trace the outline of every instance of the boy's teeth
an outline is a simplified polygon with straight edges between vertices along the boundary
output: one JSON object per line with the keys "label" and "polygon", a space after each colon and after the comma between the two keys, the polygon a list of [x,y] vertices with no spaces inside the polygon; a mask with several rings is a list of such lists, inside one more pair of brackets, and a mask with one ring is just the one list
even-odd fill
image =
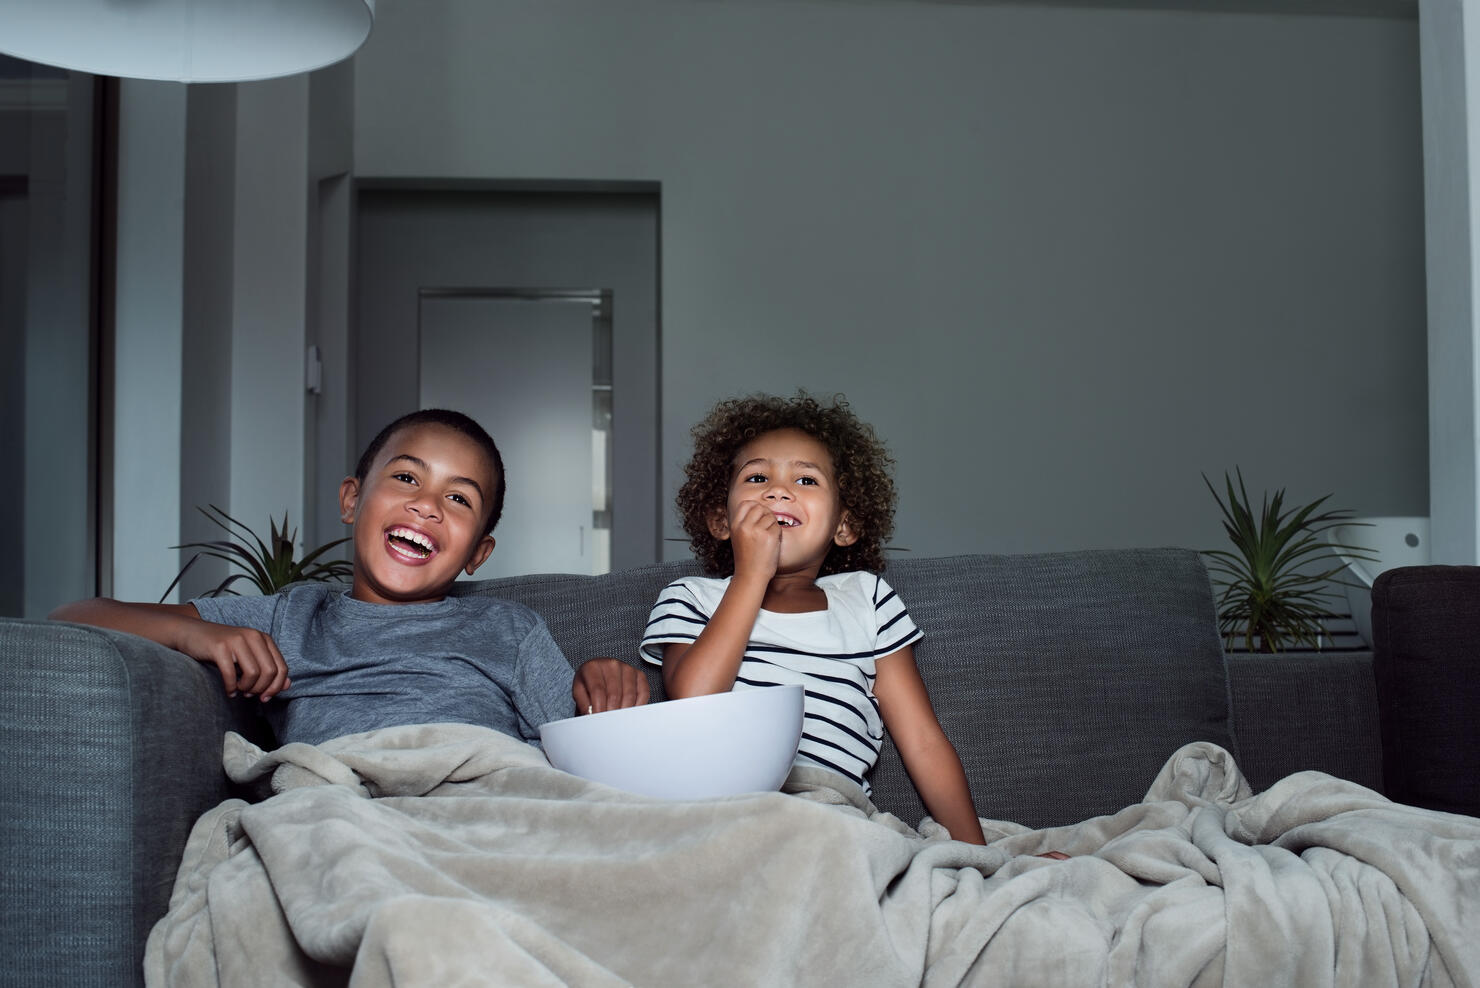
{"label": "boy's teeth", "polygon": [[434,549],[432,542],[429,537],[407,529],[394,529],[389,533],[391,537],[413,544],[422,549],[429,555]]}

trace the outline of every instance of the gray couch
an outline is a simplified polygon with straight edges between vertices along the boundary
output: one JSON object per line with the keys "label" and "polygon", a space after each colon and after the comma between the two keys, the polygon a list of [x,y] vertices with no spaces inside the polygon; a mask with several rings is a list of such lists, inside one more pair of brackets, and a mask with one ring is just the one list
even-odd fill
{"label": "gray couch", "polygon": [[[1060,554],[898,559],[886,573],[926,635],[916,655],[940,717],[963,759],[981,815],[1039,826],[1073,823],[1138,801],[1169,753],[1190,740],[1212,740],[1233,752],[1256,791],[1297,769],[1320,769],[1381,790],[1382,753],[1371,659],[1367,653],[1224,657],[1218,640],[1209,577],[1191,550],[1095,550]],[[264,735],[254,703],[224,698],[215,670],[136,637],[81,626],[0,620],[0,795],[0,934],[4,984],[117,986],[138,982],[145,937],[165,908],[191,821],[230,793],[219,764],[221,735],[229,729]],[[459,593],[492,593],[522,601],[542,613],[572,662],[607,654],[635,662],[636,645],[658,590],[693,565],[667,564],[599,577],[544,576],[459,585]],[[914,824],[924,811],[888,741],[872,781],[877,804]],[[649,669],[655,698],[661,698],[661,680]]]}

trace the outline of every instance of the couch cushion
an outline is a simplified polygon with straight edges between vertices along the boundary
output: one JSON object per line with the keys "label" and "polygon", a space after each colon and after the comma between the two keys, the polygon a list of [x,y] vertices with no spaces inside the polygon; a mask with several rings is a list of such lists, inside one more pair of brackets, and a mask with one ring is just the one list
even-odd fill
{"label": "couch cushion", "polygon": [[1390,569],[1379,575],[1372,588],[1374,665],[1382,740],[1385,794],[1397,801],[1423,807],[1480,816],[1480,682],[1480,566],[1419,566]]}
{"label": "couch cushion", "polygon": [[[937,712],[964,761],[979,814],[1038,827],[1067,824],[1139,801],[1167,757],[1184,743],[1209,740],[1237,754],[1230,727],[1230,707],[1223,653],[1216,629],[1212,591],[1202,560],[1189,549],[1135,549],[1033,555],[908,559],[892,564],[885,575],[902,596],[925,635],[915,652]],[[914,822],[923,811],[892,748],[882,760],[873,783],[877,800]]]}
{"label": "couch cushion", "polygon": [[[1199,557],[1191,550],[1155,549],[899,560],[885,572],[925,634],[916,656],[938,714],[963,758],[980,814],[1037,826],[1070,823],[1138,801],[1173,750],[1189,741],[1208,740],[1233,750],[1227,684],[1208,577]],[[520,601],[543,615],[573,665],[596,655],[612,655],[637,665],[636,650],[657,592],[667,583],[698,568],[684,561],[596,577],[540,576],[458,584],[456,593],[487,592]],[[915,824],[925,811],[889,739],[871,781],[877,805]],[[648,666],[654,699],[663,696],[659,674]]]}

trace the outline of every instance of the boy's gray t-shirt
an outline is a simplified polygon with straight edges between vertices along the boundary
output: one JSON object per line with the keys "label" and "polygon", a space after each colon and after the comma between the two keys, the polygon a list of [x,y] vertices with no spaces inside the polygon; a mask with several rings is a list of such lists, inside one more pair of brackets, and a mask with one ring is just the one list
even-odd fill
{"label": "boy's gray t-shirt", "polygon": [[540,617],[522,604],[485,596],[448,597],[434,603],[395,605],[354,601],[340,584],[303,584],[269,597],[202,597],[191,602],[204,620],[258,629],[272,636],[287,663],[292,686],[266,705],[266,713],[280,743],[319,743],[331,738],[394,725],[441,722],[476,723],[536,743],[540,724],[574,715],[571,668]]}

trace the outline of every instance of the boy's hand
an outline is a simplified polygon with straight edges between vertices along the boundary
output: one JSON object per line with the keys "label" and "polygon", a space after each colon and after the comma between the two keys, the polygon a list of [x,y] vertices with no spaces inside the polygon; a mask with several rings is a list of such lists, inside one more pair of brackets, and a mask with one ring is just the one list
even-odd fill
{"label": "boy's hand", "polygon": [[578,715],[641,705],[649,700],[648,680],[639,670],[614,658],[598,657],[587,661],[577,670],[572,689]]}
{"label": "boy's hand", "polygon": [[736,576],[747,571],[768,581],[774,576],[779,565],[783,531],[772,510],[765,504],[755,501],[746,501],[739,505],[730,526],[730,538],[735,560]]}
{"label": "boy's hand", "polygon": [[258,697],[265,702],[291,685],[287,665],[273,639],[263,632],[249,628],[197,621],[191,622],[181,631],[177,648],[200,661],[214,664],[220,673],[227,693],[234,696],[240,693]]}

